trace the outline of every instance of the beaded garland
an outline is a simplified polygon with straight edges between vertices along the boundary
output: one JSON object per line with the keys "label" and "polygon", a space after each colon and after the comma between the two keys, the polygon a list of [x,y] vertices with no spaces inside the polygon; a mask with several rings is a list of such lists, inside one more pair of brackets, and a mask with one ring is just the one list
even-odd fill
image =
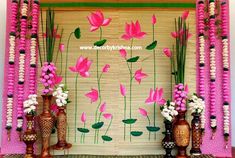
{"label": "beaded garland", "polygon": [[19,53],[20,53],[19,58],[19,67],[18,86],[18,95],[17,114],[17,131],[20,132],[22,131],[23,121],[23,110],[24,92],[24,87],[25,75],[24,77],[25,71],[25,66],[26,40],[27,24],[28,6],[28,0],[24,0],[21,6],[21,16],[20,23],[21,21],[20,30],[20,36]]}
{"label": "beaded garland", "polygon": [[[199,95],[201,99],[205,101],[205,66],[205,39],[204,35],[205,31],[204,30],[205,26],[204,21],[204,11],[205,7],[204,0],[203,2],[202,0],[198,2],[198,27],[199,35],[198,39],[199,43]],[[203,133],[204,133],[205,127],[206,118],[205,117],[205,110],[203,110],[203,112],[201,114],[201,128]]]}
{"label": "beaded garland", "polygon": [[223,101],[223,112],[224,116],[223,121],[224,138],[226,142],[226,147],[227,149],[228,138],[229,140],[230,123],[230,119],[229,104],[230,106],[229,99],[229,68],[230,70],[229,61],[229,54],[228,35],[228,31],[227,33],[228,28],[227,11],[226,2],[222,2],[224,3],[221,3],[221,11],[222,29],[222,44],[223,52],[222,50],[223,62],[223,70],[222,83]]}
{"label": "beaded garland", "polygon": [[5,127],[8,132],[8,140],[10,140],[10,132],[12,128],[12,123],[13,117],[12,112],[13,114],[13,105],[14,83],[15,65],[15,57],[16,39],[16,31],[17,19],[18,5],[18,1],[16,0],[12,0],[11,7],[12,14],[11,15],[11,24],[9,38],[9,54],[8,65],[9,63],[8,72],[8,78],[7,97],[7,102],[6,121],[6,127]]}
{"label": "beaded garland", "polygon": [[215,61],[216,53],[215,43],[216,39],[215,32],[216,32],[215,25],[215,2],[214,0],[210,0],[209,3],[209,27],[210,27],[209,31],[210,49],[210,126],[213,132],[212,139],[214,138],[214,133],[215,133],[217,128],[216,109],[216,71],[216,59]]}

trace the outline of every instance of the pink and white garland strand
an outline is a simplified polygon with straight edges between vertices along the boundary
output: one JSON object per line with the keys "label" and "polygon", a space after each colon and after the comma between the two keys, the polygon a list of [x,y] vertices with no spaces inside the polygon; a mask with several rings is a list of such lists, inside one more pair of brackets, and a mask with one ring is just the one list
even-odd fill
{"label": "pink and white garland strand", "polygon": [[226,2],[223,2],[221,5],[221,11],[222,29],[222,45],[223,51],[222,50],[223,61],[223,74],[222,83],[223,101],[223,109],[224,119],[223,117],[224,123],[223,121],[224,138],[226,142],[226,149],[228,145],[227,144],[229,138],[230,124],[230,118],[229,101],[229,68],[230,70],[229,61],[229,53],[228,34],[228,23],[227,16],[228,12],[227,11],[227,7]]}
{"label": "pink and white garland strand", "polygon": [[[202,0],[198,2],[198,27],[199,35],[198,39],[199,43],[199,96],[203,99],[201,100],[205,100],[205,39],[204,35],[205,31],[204,30],[205,26],[204,21],[204,11],[205,7],[204,0],[203,2]],[[201,129],[204,134],[206,118],[205,117],[205,110],[203,110],[203,112],[201,114]]]}
{"label": "pink and white garland strand", "polygon": [[36,66],[37,58],[36,54],[37,46],[37,37],[38,27],[39,9],[39,2],[36,0],[34,0],[34,1],[32,5],[32,26],[31,33],[30,50],[30,60],[29,77],[29,95],[35,94],[36,93],[35,89],[36,75]]}
{"label": "pink and white garland strand", "polygon": [[13,103],[14,85],[14,81],[15,75],[14,77],[15,71],[15,65],[14,67],[15,61],[15,57],[16,39],[16,31],[17,19],[18,5],[18,1],[16,0],[12,0],[11,7],[12,14],[11,15],[11,24],[9,38],[9,54],[8,65],[9,63],[8,72],[8,78],[7,96],[7,100],[6,123],[6,128],[8,135],[8,140],[10,140],[10,132],[12,128],[13,112]]}
{"label": "pink and white garland strand", "polygon": [[210,0],[209,3],[209,27],[210,27],[209,31],[210,49],[210,126],[212,130],[213,134],[212,135],[212,139],[214,139],[214,135],[216,131],[217,127],[216,110],[216,58],[216,52],[215,45],[216,37],[215,32],[216,34],[215,19],[215,2],[214,0]]}
{"label": "pink and white garland strand", "polygon": [[18,86],[18,95],[17,114],[17,131],[20,132],[22,131],[23,121],[23,109],[24,95],[24,91],[25,73],[25,64],[26,46],[26,40],[27,24],[28,6],[28,0],[24,0],[21,6],[21,16],[20,23],[21,21],[20,34],[20,40],[19,53],[20,51],[19,60],[19,67]]}

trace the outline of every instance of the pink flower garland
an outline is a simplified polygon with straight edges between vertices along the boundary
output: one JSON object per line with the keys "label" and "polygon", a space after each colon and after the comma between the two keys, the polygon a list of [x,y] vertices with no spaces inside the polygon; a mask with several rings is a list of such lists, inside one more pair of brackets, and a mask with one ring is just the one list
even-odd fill
{"label": "pink flower garland", "polygon": [[187,110],[186,105],[186,101],[188,93],[188,88],[187,84],[184,88],[184,85],[181,83],[177,84],[179,85],[175,85],[174,94],[174,99],[177,106],[176,110],[179,111],[185,112]]}
{"label": "pink flower garland", "polygon": [[[199,1],[198,4],[198,27],[199,35],[198,39],[199,43],[199,95],[204,101],[205,97],[205,43],[204,30],[205,26],[204,21],[204,12],[205,6],[204,1]],[[204,109],[201,115],[201,128],[204,133],[205,127],[205,111]]]}
{"label": "pink flower garland", "polygon": [[24,0],[21,6],[21,16],[20,23],[21,21],[20,28],[21,32],[20,33],[20,39],[19,54],[20,52],[19,59],[19,69],[18,88],[18,96],[17,113],[17,131],[20,132],[22,131],[23,121],[23,109],[24,93],[25,69],[25,61],[26,45],[26,41],[27,23],[28,7],[28,3],[30,3],[26,0]]}
{"label": "pink flower garland", "polygon": [[222,29],[222,45],[223,49],[222,53],[223,57],[223,74],[222,85],[223,99],[223,103],[224,123],[223,121],[224,138],[226,142],[226,149],[227,147],[229,137],[230,125],[230,119],[229,98],[229,68],[230,70],[229,61],[229,53],[228,36],[227,38],[228,32],[228,23],[227,16],[228,12],[227,11],[227,7],[226,2],[223,2],[221,5],[221,11]]}
{"label": "pink flower garland", "polygon": [[[216,59],[215,61],[216,55],[215,43],[216,39],[215,32],[216,32],[215,21],[215,4],[214,0],[210,0],[209,3],[209,27],[210,27],[209,31],[210,49],[210,125],[213,132],[213,135],[216,131],[217,127],[216,112]],[[214,136],[212,136],[212,140],[213,138]]]}
{"label": "pink flower garland", "polygon": [[15,65],[14,67],[15,57],[16,33],[17,16],[18,8],[18,1],[14,0],[12,0],[11,7],[11,12],[12,10],[11,17],[11,24],[9,38],[9,54],[8,65],[9,63],[8,72],[8,76],[7,97],[7,103],[6,122],[6,127],[5,127],[8,132],[8,140],[10,140],[10,132],[12,128],[12,122],[13,116],[12,118],[13,108],[13,103],[14,85],[14,81],[15,75],[14,77],[15,71]]}

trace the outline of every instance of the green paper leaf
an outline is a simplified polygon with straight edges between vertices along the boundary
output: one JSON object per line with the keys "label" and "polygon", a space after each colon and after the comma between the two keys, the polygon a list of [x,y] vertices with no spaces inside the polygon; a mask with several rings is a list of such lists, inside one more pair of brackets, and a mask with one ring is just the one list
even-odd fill
{"label": "green paper leaf", "polygon": [[146,126],[147,130],[150,132],[156,132],[160,130],[160,128],[159,127],[151,126]]}
{"label": "green paper leaf", "polygon": [[89,129],[85,128],[77,128],[78,131],[82,133],[89,133]]}
{"label": "green paper leaf", "polygon": [[140,136],[144,133],[141,131],[132,131],[131,134],[133,136],[137,136],[135,137]]}
{"label": "green paper leaf", "polygon": [[156,40],[154,41],[146,47],[147,50],[151,50],[155,49],[155,48],[157,45],[157,41]]}
{"label": "green paper leaf", "polygon": [[104,124],[104,122],[98,122],[92,125],[93,130],[94,129],[100,129]]}
{"label": "green paper leaf", "polygon": [[123,123],[128,124],[133,124],[138,120],[136,119],[125,119],[127,120],[122,120]]}
{"label": "green paper leaf", "polygon": [[96,41],[94,44],[94,45],[99,47],[104,45],[105,44],[107,40],[106,39],[102,39],[104,40]]}
{"label": "green paper leaf", "polygon": [[81,35],[81,32],[79,27],[75,29],[74,34],[77,39],[80,39]]}
{"label": "green paper leaf", "polygon": [[137,56],[135,57],[130,58],[126,61],[129,62],[137,62],[139,58],[139,56]]}
{"label": "green paper leaf", "polygon": [[102,137],[103,141],[112,141],[112,138],[106,135],[103,135]]}

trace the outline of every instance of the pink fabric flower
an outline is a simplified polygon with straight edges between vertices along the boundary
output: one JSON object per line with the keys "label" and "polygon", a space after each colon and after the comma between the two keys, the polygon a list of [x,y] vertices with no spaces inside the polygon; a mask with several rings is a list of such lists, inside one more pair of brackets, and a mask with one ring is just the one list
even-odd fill
{"label": "pink fabric flower", "polygon": [[147,77],[147,74],[143,73],[142,70],[143,69],[140,69],[136,71],[134,77],[136,81],[140,84],[142,79]]}
{"label": "pink fabric flower", "polygon": [[81,120],[84,124],[86,121],[86,115],[84,111],[81,116]]}
{"label": "pink fabric flower", "polygon": [[149,97],[146,99],[145,103],[147,104],[151,104],[155,103],[161,105],[165,104],[166,100],[164,99],[163,98],[163,90],[161,87],[159,90],[157,87],[155,91],[152,90],[154,89],[150,89]]}
{"label": "pink fabric flower", "polygon": [[120,84],[120,92],[122,96],[126,96],[126,87],[124,85]]}
{"label": "pink fabric flower", "polygon": [[[54,28],[53,32],[53,36],[54,38],[59,39],[61,38],[61,35],[57,34],[56,34],[58,30],[55,28]],[[48,37],[46,33],[43,33],[42,37],[43,35],[43,38],[47,38]],[[51,31],[50,30],[50,32],[51,32]]]}
{"label": "pink fabric flower", "polygon": [[60,52],[63,52],[65,48],[64,44],[62,42],[61,44],[60,42],[59,47]]}
{"label": "pink fabric flower", "polygon": [[96,102],[98,99],[98,91],[95,89],[91,89],[91,92],[90,92],[84,95],[89,98],[90,98],[91,102],[92,104],[92,102]]}
{"label": "pink fabric flower", "polygon": [[156,21],[156,17],[153,13],[152,20],[152,24],[155,25],[157,20]]}
{"label": "pink fabric flower", "polygon": [[148,114],[146,110],[142,108],[139,108],[139,112],[142,116],[147,117]]}
{"label": "pink fabric flower", "polygon": [[184,90],[186,93],[189,93],[189,89],[187,84],[186,83]]}
{"label": "pink fabric flower", "polygon": [[103,114],[103,117],[106,119],[112,119],[113,115],[112,117],[112,114],[108,113],[104,113],[106,114]]}
{"label": "pink fabric flower", "polygon": [[105,112],[106,108],[106,103],[105,102],[100,106],[99,110],[101,113]]}
{"label": "pink fabric flower", "polygon": [[53,113],[57,113],[58,111],[58,106],[56,104],[52,104],[50,105],[50,109]]}
{"label": "pink fabric flower", "polygon": [[121,56],[121,57],[126,58],[127,53],[125,49],[120,49],[119,52]]}
{"label": "pink fabric flower", "polygon": [[171,36],[174,38],[180,37],[178,36],[180,35],[176,32],[171,32]]}
{"label": "pink fabric flower", "polygon": [[61,83],[63,78],[62,76],[58,76],[55,74],[54,73],[53,81],[52,82],[54,86]]}
{"label": "pink fabric flower", "polygon": [[182,15],[182,19],[185,20],[187,19],[189,15],[189,11],[184,11]]}
{"label": "pink fabric flower", "polygon": [[132,22],[131,23],[131,24],[126,23],[125,30],[125,34],[122,35],[122,38],[126,40],[131,40],[129,39],[135,38],[139,39],[143,38],[146,34],[145,32],[141,32],[141,28],[139,23],[138,20],[137,20],[135,24]]}
{"label": "pink fabric flower", "polygon": [[166,56],[170,58],[172,57],[172,54],[170,49],[168,48],[164,48],[163,51]]}
{"label": "pink fabric flower", "polygon": [[149,96],[146,100],[145,103],[148,104],[153,104],[155,102],[154,97],[154,92],[152,88],[150,90]]}
{"label": "pink fabric flower", "polygon": [[75,66],[71,67],[68,68],[73,72],[77,72],[78,73],[83,77],[88,77],[90,76],[89,72],[88,72],[92,63],[89,59],[88,61],[88,58],[85,58],[81,56],[77,59],[77,62]]}
{"label": "pink fabric flower", "polygon": [[92,32],[98,29],[102,26],[106,26],[111,22],[111,18],[109,18],[105,19],[103,13],[100,11],[95,11],[97,12],[92,12],[90,16],[87,17],[89,22],[91,26],[90,31]]}
{"label": "pink fabric flower", "polygon": [[107,64],[103,67],[102,72],[104,73],[109,71],[110,66],[111,65]]}

